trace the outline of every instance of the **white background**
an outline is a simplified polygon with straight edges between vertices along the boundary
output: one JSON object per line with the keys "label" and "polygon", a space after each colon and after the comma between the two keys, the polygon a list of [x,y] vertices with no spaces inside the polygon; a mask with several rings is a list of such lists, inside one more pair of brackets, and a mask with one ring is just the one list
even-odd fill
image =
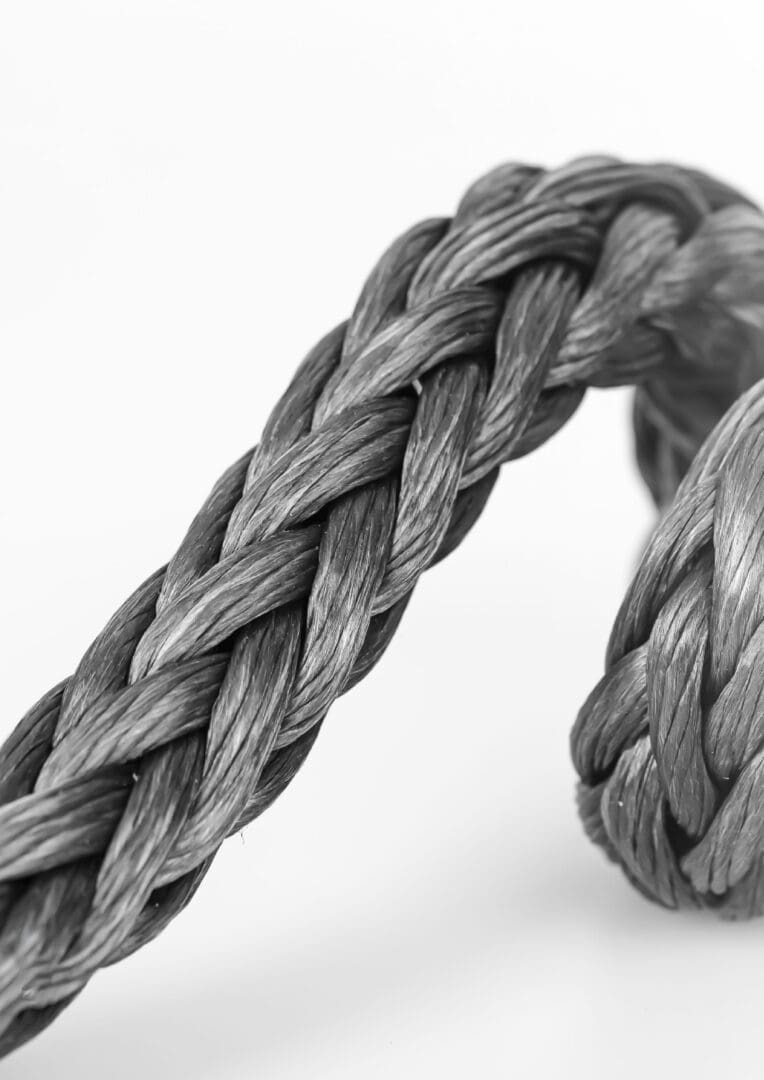
{"label": "white background", "polygon": [[[761,41],[754,3],[431,3],[27,2],[7,0],[0,10],[0,501],[2,734],[8,733],[30,703],[73,668],[85,646],[128,592],[171,553],[216,476],[257,438],[270,406],[307,348],[350,310],[367,270],[394,235],[421,217],[449,212],[470,180],[505,158],[555,165],[581,152],[606,151],[634,159],[672,159],[706,167],[763,199]],[[422,581],[395,643],[368,681],[336,705],[309,761],[289,791],[242,837],[229,841],[190,908],[141,954],[101,974],[46,1033],[0,1066],[2,1077],[111,1078],[560,1077],[759,1076],[764,990],[764,922],[732,926],[652,908],[584,839],[575,814],[566,736],[577,708],[598,676],[609,627],[652,515],[631,461],[626,392],[590,396],[567,430],[531,458],[506,468],[484,516],[461,550]]]}

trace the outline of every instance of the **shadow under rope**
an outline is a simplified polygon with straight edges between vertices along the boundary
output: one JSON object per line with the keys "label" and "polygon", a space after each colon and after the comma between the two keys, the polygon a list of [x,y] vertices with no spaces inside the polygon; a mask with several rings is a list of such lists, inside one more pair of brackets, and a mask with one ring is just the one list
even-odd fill
{"label": "shadow under rope", "polygon": [[[270,1077],[306,1063],[327,1044],[341,1048],[348,1036],[376,1030],[386,1043],[396,1031],[399,1017],[460,992],[488,969],[506,968],[507,1002],[520,998],[526,990],[515,961],[539,941],[564,952],[565,943],[591,935],[593,940],[645,938],[651,950],[662,949],[670,939],[674,946],[695,948],[699,937],[745,933],[749,944],[753,925],[724,923],[699,915],[677,917],[643,901],[596,851],[570,843],[572,829],[545,830],[509,853],[505,836],[497,831],[462,839],[441,863],[392,881],[387,891],[354,892],[330,921],[301,921],[287,941],[281,936],[263,948],[248,944],[228,970],[200,976],[180,992],[165,984],[146,985],[128,1007],[104,1014],[82,1010],[83,994],[48,1033],[5,1061],[2,1075],[10,1080],[54,1075],[61,1080],[110,1080],[183,1076],[189,1078],[261,1073]],[[204,965],[210,940],[199,946],[198,964]],[[99,979],[95,978],[85,994],[98,994]]]}

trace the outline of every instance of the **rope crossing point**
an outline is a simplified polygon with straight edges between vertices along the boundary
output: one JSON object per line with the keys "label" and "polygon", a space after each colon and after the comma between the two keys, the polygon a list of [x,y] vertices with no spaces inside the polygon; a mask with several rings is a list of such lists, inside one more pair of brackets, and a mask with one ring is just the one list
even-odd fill
{"label": "rope crossing point", "polygon": [[124,957],[156,936],[188,904],[222,841],[259,815],[286,787],[305,759],[332,702],[366,675],[389,645],[420,574],[458,546],[482,511],[502,464],[532,451],[562,427],[590,388],[636,383],[634,417],[639,467],[663,514],[615,622],[603,677],[578,716],[571,740],[586,830],[648,896],[668,906],[702,905],[736,916],[764,911],[764,663],[764,600],[759,586],[764,546],[764,359],[764,217],[741,194],[695,171],[664,165],[637,166],[591,157],[550,172],[521,165],[502,165],[469,188],[453,218],[423,221],[394,242],[371,272],[350,319],[315,345],[271,415],[260,444],[223,474],[171,561],[128,599],[85,653],[75,673],[31,708],[0,751],[0,1052],[9,1052],[45,1027],[101,967]]}

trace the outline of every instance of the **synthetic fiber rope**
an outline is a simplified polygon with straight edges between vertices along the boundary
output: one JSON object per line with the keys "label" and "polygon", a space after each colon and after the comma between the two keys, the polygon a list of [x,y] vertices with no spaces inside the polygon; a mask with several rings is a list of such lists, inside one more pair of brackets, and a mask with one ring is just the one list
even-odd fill
{"label": "synthetic fiber rope", "polygon": [[503,463],[532,451],[562,427],[590,388],[636,383],[634,414],[639,467],[663,514],[614,624],[604,676],[580,712],[571,740],[585,828],[647,896],[670,907],[696,905],[742,916],[764,911],[764,591],[764,383],[755,384],[764,371],[764,217],[743,196],[696,171],[665,165],[633,166],[591,157],[550,172],[516,164],[499,167],[469,188],[453,218],[422,221],[394,243],[371,272],[349,321],[330,332],[306,358],[267,423],[260,445],[223,474],[170,563],[137,589],[88,648],[74,674],[33,706],[0,751],[0,1049],[6,1053],[44,1028],[97,971],[153,939],[188,903],[223,840],[259,815],[286,787],[307,755],[332,702],[365,676],[386,650],[421,573],[456,548],[478,518]]}

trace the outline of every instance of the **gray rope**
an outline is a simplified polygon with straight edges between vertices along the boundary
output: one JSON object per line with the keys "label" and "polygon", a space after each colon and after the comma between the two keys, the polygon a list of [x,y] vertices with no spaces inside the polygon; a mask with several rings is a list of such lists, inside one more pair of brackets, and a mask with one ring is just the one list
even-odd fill
{"label": "gray rope", "polygon": [[607,671],[579,713],[572,736],[573,759],[580,777],[579,803],[586,828],[645,894],[669,907],[704,906],[734,918],[764,911],[764,601],[760,586],[764,543],[764,381],[758,382],[729,411],[696,456],[669,510],[652,537],[616,619],[607,651]]}
{"label": "gray rope", "polygon": [[388,646],[420,574],[459,545],[486,503],[501,464],[533,450],[557,431],[577,409],[586,389],[634,383],[638,464],[658,504],[665,509],[688,474],[649,547],[616,623],[604,677],[579,716],[572,741],[586,826],[643,890],[664,904],[705,903],[738,913],[761,910],[759,871],[764,832],[756,659],[762,613],[756,573],[761,531],[764,390],[743,398],[690,467],[696,451],[725,410],[764,372],[764,217],[735,191],[696,172],[665,165],[633,166],[598,157],[549,172],[520,165],[504,165],[470,187],[452,220],[425,220],[396,241],[373,269],[349,321],[331,332],[309,353],[269,420],[260,445],[223,474],[170,563],[131,595],[86,652],[74,674],[35,705],[0,750],[0,1051],[7,1052],[41,1030],[101,968],[153,939],[190,900],[223,839],[257,817],[286,787],[307,755],[332,702],[367,674]]}

